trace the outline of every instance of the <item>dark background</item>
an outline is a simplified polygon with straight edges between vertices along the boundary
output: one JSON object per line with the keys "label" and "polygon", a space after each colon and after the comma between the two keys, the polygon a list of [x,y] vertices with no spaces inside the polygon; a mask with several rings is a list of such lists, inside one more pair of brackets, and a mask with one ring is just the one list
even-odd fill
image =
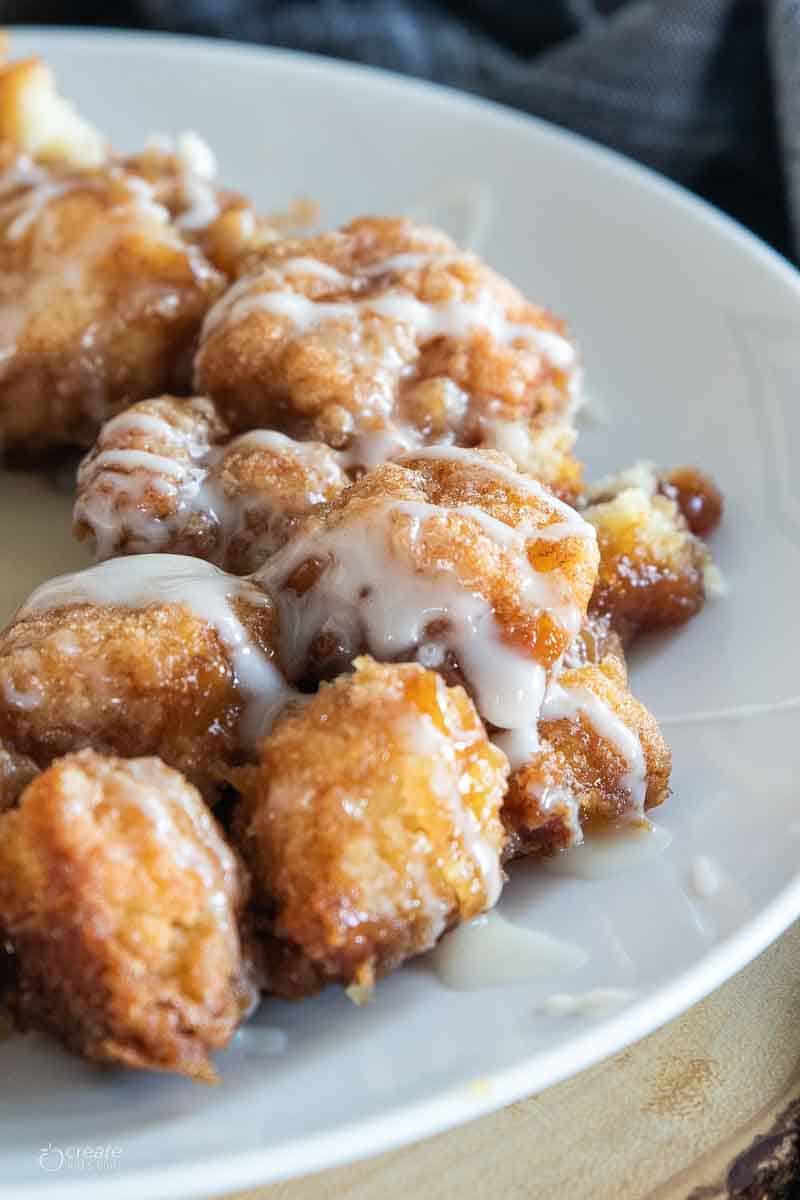
{"label": "dark background", "polygon": [[539,115],[626,152],[692,189],[742,221],[787,255],[791,253],[787,197],[778,134],[768,36],[769,5],[763,0],[107,0],[0,0],[0,23],[27,22],[81,23],[192,32],[297,48],[379,65],[457,86]]}

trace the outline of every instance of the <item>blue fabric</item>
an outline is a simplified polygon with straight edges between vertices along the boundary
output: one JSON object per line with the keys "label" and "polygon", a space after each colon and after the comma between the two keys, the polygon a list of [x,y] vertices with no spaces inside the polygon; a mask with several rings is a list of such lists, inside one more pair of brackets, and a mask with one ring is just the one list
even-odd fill
{"label": "blue fabric", "polygon": [[532,112],[614,147],[690,187],[734,215],[788,254],[800,245],[800,0],[547,0],[133,0],[80,5],[76,0],[0,0],[0,21],[31,20],[86,21],[201,33],[314,51],[381,66],[449,84]]}

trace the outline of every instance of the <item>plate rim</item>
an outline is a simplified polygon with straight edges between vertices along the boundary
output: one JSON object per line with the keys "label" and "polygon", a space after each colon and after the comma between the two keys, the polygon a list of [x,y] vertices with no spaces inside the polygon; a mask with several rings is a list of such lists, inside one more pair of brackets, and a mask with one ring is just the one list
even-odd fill
{"label": "plate rim", "polygon": [[[378,1117],[345,1122],[325,1132],[299,1136],[269,1148],[192,1157],[173,1165],[135,1168],[60,1183],[61,1194],[95,1200],[112,1195],[118,1200],[138,1200],[156,1186],[162,1200],[205,1196],[226,1189],[263,1185],[372,1157],[480,1117],[597,1064],[658,1029],[723,984],[767,948],[800,914],[800,867],[770,902],[689,968],[651,994],[543,1053],[540,1049],[514,1064],[473,1080],[434,1091],[425,1101],[402,1103]],[[8,24],[12,40],[18,35],[39,40],[44,58],[51,43],[156,45],[187,57],[203,52],[215,57],[245,57],[295,68],[306,73],[413,92],[439,104],[464,106],[521,130],[533,127],[541,137],[569,144],[589,162],[611,170],[679,207],[684,214],[736,243],[761,268],[775,273],[800,296],[800,273],[788,259],[732,217],[656,171],[590,139],[547,120],[453,88],[379,68],[318,54],[215,37],[167,32],[50,25]],[[0,1200],[24,1193],[31,1200],[52,1196],[52,1180],[7,1187],[0,1181]]]}

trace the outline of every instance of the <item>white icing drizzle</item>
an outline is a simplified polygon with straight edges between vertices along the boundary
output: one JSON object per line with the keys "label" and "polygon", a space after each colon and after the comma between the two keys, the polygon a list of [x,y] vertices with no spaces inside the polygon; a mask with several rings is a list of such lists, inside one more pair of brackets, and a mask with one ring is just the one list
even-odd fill
{"label": "white icing drizzle", "polygon": [[20,240],[39,219],[42,213],[51,201],[73,190],[74,181],[46,181],[36,185],[33,190],[22,195],[15,201],[8,201],[7,204],[21,207],[22,211],[10,222],[5,231],[6,238],[12,242]]}
{"label": "white icing drizzle", "polygon": [[[78,495],[74,508],[74,519],[92,530],[96,561],[108,560],[116,554],[121,533],[127,536],[129,550],[136,553],[157,551],[166,544],[170,536],[170,524],[149,513],[145,502],[145,492],[152,491],[171,499],[177,491],[174,481],[116,471],[105,470],[102,475],[103,488],[88,486]],[[121,515],[118,505],[125,500],[129,502]]]}
{"label": "white icing drizzle", "polygon": [[217,166],[215,157],[209,145],[194,131],[188,130],[181,133],[174,141],[169,135],[156,133],[149,136],[146,142],[146,149],[164,155],[174,154],[180,169],[180,182],[186,207],[175,221],[179,228],[192,232],[205,228],[220,215],[220,209],[216,185]]}
{"label": "white icing drizzle", "polygon": [[[428,447],[414,457],[456,460],[500,477],[506,484],[542,503],[545,509],[513,528],[471,504],[449,509],[419,501],[388,501],[361,511],[353,522],[345,516],[338,524],[309,526],[265,564],[258,576],[276,595],[281,608],[284,661],[292,678],[301,677],[311,641],[322,632],[336,636],[348,657],[365,647],[382,661],[400,658],[424,647],[424,661],[442,661],[446,649],[453,653],[464,671],[484,719],[505,730],[527,727],[541,708],[547,677],[544,667],[506,642],[487,598],[460,585],[454,570],[440,561],[430,573],[411,569],[406,561],[393,556],[390,535],[398,518],[405,523],[404,536],[412,546],[422,536],[426,523],[458,513],[506,551],[519,576],[521,601],[533,611],[550,610],[572,637],[579,629],[582,614],[569,596],[567,582],[559,571],[537,572],[528,559],[527,542],[541,533],[535,519],[559,515],[558,536],[595,537],[594,531],[576,512],[555,498],[539,484],[474,451],[451,447]],[[325,563],[315,583],[301,596],[287,594],[285,585],[294,570],[309,558]],[[432,638],[425,631],[437,617],[446,622],[446,630]]]}
{"label": "white icing drizzle", "polygon": [[440,336],[465,338],[479,330],[485,330],[500,344],[511,345],[517,342],[527,342],[555,366],[566,371],[575,362],[575,350],[569,342],[556,333],[530,325],[508,321],[500,304],[485,290],[474,303],[456,299],[437,305],[423,303],[410,295],[397,292],[389,292],[374,298],[366,298],[359,303],[367,311],[409,324],[421,338],[427,340]]}
{"label": "white icing drizzle", "polygon": [[609,743],[627,765],[621,782],[630,796],[633,812],[643,813],[647,787],[647,767],[641,742],[638,736],[614,711],[605,701],[587,688],[573,685],[563,686],[555,680],[548,690],[541,712],[541,721],[574,720],[582,716],[586,719],[600,738]]}
{"label": "white icing drizzle", "polygon": [[[200,509],[203,501],[202,488],[206,473],[205,460],[210,450],[204,425],[192,422],[188,429],[176,427],[159,415],[132,408],[104,424],[95,450],[86,456],[78,470],[78,492],[74,508],[75,520],[87,526],[94,536],[96,557],[101,561],[117,553],[123,535],[128,541],[128,549],[136,552],[157,550],[168,542],[176,526],[184,521],[189,513]],[[152,511],[151,492],[169,498],[172,514],[166,518],[158,518]],[[115,441],[126,437],[134,437],[147,442],[156,449],[117,448]],[[174,456],[174,451],[182,451],[189,459]]]}
{"label": "white icing drizzle", "polygon": [[270,602],[265,593],[249,580],[227,575],[205,561],[181,555],[154,554],[114,559],[83,571],[55,578],[35,590],[16,615],[20,618],[63,607],[82,604],[117,605],[135,609],[157,604],[182,604],[213,628],[230,655],[232,668],[245,701],[241,722],[242,738],[252,745],[269,727],[292,693],[276,665],[254,641],[234,611],[233,602],[241,600],[255,609],[268,607]]}
{"label": "white icing drizzle", "polygon": [[345,288],[349,286],[348,278],[331,265],[312,257],[299,256],[285,260],[281,265],[281,272],[289,276],[309,276],[317,278],[338,288]]}
{"label": "white icing drizzle", "polygon": [[[260,277],[246,277],[233,286],[208,313],[203,331],[204,339],[224,324],[229,327],[238,323],[254,312],[261,311],[285,318],[301,336],[329,321],[356,324],[367,314],[407,324],[423,342],[442,336],[466,338],[483,329],[497,342],[504,345],[527,344],[557,368],[567,371],[576,365],[576,351],[568,340],[555,332],[529,324],[509,321],[502,305],[487,289],[480,290],[476,300],[453,299],[437,304],[424,303],[405,290],[389,289],[378,294],[338,301],[315,301],[291,290],[258,290]],[[304,258],[270,266],[269,270],[288,280],[292,274],[312,274],[343,289],[357,286],[358,276],[348,280],[328,264]],[[460,257],[449,254],[407,254],[395,255],[362,269],[361,274],[367,278],[435,263],[446,264]]]}
{"label": "white icing drizzle", "polygon": [[440,266],[446,266],[460,262],[478,262],[476,256],[469,253],[455,254],[451,253],[419,252],[403,252],[360,268],[360,274],[370,278],[388,274],[395,275],[433,265]]}
{"label": "white icing drizzle", "polygon": [[239,233],[241,238],[248,240],[252,238],[256,233],[257,225],[256,215],[252,209],[249,208],[233,209],[229,215],[235,218],[239,226]]}
{"label": "white icing drizzle", "polygon": [[538,1006],[538,1010],[545,1015],[556,1017],[582,1016],[587,1017],[598,1016],[633,1000],[634,993],[630,989],[614,988],[597,988],[580,994],[565,993],[555,993],[545,998]]}
{"label": "white icing drizzle", "polygon": [[423,446],[423,435],[411,426],[389,426],[391,427],[364,432],[357,435],[348,449],[339,453],[339,457],[344,469],[359,467],[370,469],[383,463],[400,458]]}
{"label": "white icing drizzle", "polygon": [[[501,480],[513,490],[534,498],[545,505],[562,519],[558,527],[557,538],[577,537],[596,542],[596,529],[572,507],[557,497],[544,485],[534,478],[479,451],[452,445],[428,445],[414,451],[406,457],[411,460],[432,460],[461,462],[473,469],[493,475]],[[536,524],[534,537],[548,539],[550,526]]]}
{"label": "white icing drizzle", "polygon": [[560,521],[537,527],[535,535],[535,540],[554,541],[560,541],[570,537],[585,537],[591,540],[591,536],[585,527],[586,523],[580,526],[575,522]]}
{"label": "white icing drizzle", "polygon": [[583,842],[584,836],[580,821],[580,804],[575,794],[566,787],[558,785],[545,785],[535,790],[538,807],[543,816],[561,812],[562,829],[566,834],[566,844],[568,848],[580,846]]}
{"label": "white icing drizzle", "polygon": [[[346,482],[336,453],[316,442],[297,442],[274,430],[255,430],[242,434],[224,446],[212,446],[204,435],[206,426],[191,422],[188,428],[174,426],[160,416],[133,409],[105,424],[96,449],[86,457],[79,470],[79,492],[74,509],[75,519],[93,531],[97,559],[106,559],[118,552],[123,541],[127,552],[140,553],[159,549],[181,535],[194,515],[200,518],[199,528],[214,530],[213,548],[205,556],[222,565],[233,540],[244,534],[248,539],[247,553],[253,565],[259,565],[285,541],[293,519],[293,507],[278,494],[270,496],[270,465],[264,465],[263,486],[226,488],[221,474],[229,455],[265,452],[292,458],[308,471],[300,512],[324,502],[337,486]],[[154,449],[117,448],[115,441],[129,436],[147,441]],[[152,492],[169,498],[169,512],[163,516],[153,514]]]}
{"label": "white icing drizzle", "polygon": [[424,961],[448,988],[467,990],[532,981],[579,968],[588,961],[588,956],[582,948],[538,930],[532,930],[513,924],[494,909],[448,932]]}
{"label": "white icing drizzle", "polygon": [[[202,377],[203,345],[221,329],[233,327],[254,313],[263,312],[286,322],[285,336],[301,338],[327,324],[352,329],[355,341],[364,338],[379,382],[362,402],[361,425],[372,415],[376,428],[354,434],[348,453],[350,465],[368,468],[413,450],[427,439],[413,424],[394,425],[389,419],[405,369],[411,369],[416,352],[408,334],[421,346],[440,336],[465,339],[482,330],[500,344],[527,347],[567,374],[570,403],[563,419],[535,433],[527,420],[514,423],[486,418],[481,429],[487,443],[509,450],[520,466],[535,473],[552,471],[552,461],[567,452],[574,436],[568,419],[581,376],[573,344],[555,331],[507,319],[503,305],[485,288],[471,301],[457,298],[439,303],[423,303],[395,278],[407,270],[472,260],[468,254],[412,252],[393,255],[381,261],[360,267],[350,277],[328,263],[303,254],[268,266],[262,275],[249,275],[239,279],[207,313],[201,337],[198,363]],[[326,286],[321,298],[313,299],[303,294],[295,280],[306,275]],[[463,411],[456,406],[446,419],[455,430],[469,405],[469,396],[459,393]],[[406,328],[404,332],[376,336],[375,318]],[[361,285],[387,274],[394,284],[377,292]],[[502,427],[513,428],[514,437],[504,436]]]}
{"label": "white icing drizzle", "polygon": [[[484,882],[485,894],[485,907],[490,908],[496,904],[502,890],[503,878],[498,846],[494,845],[484,834],[478,819],[470,806],[464,802],[459,786],[460,768],[456,752],[467,742],[475,740],[476,733],[465,735],[464,731],[451,728],[446,732],[438,728],[429,716],[423,714],[412,722],[406,722],[405,731],[414,753],[429,757],[431,764],[430,785],[435,794],[448,804],[454,830],[467,855],[475,865]],[[443,694],[445,686],[441,679],[437,679],[441,705],[447,703]],[[441,926],[434,934],[433,940],[442,932]],[[435,906],[441,906],[437,899]]]}
{"label": "white icing drizzle", "polygon": [[662,854],[672,842],[672,834],[664,827],[648,822],[630,822],[612,830],[590,836],[581,844],[564,850],[542,862],[542,867],[548,874],[592,880],[608,878],[625,872]]}
{"label": "white icing drizzle", "polygon": [[[62,178],[54,176],[44,168],[33,163],[22,155],[0,178],[0,214],[19,212],[8,224],[4,236],[11,241],[20,240],[39,219],[51,201],[89,184],[84,176],[77,172]],[[108,177],[124,184],[128,203],[117,204],[111,211],[116,213],[128,207],[136,214],[149,217],[161,225],[166,225],[170,219],[167,210],[155,201],[155,191],[153,186],[140,177],[128,174],[121,167],[110,167],[107,172]]]}
{"label": "white icing drizzle", "polygon": [[[446,565],[439,562],[436,574],[424,574],[392,556],[389,533],[398,515],[407,519],[407,538],[413,546],[428,520],[447,516],[448,510],[422,502],[390,501],[359,515],[358,527],[346,520],[327,527],[316,525],[298,533],[287,546],[270,559],[256,576],[277,596],[282,618],[284,662],[292,678],[301,675],[311,641],[323,631],[336,634],[349,656],[358,652],[363,642],[380,661],[402,658],[424,643],[429,657],[432,643],[451,649],[465,672],[484,718],[507,730],[530,724],[530,714],[540,711],[547,675],[540,663],[514,649],[503,637],[490,604],[480,593],[466,591]],[[523,552],[519,572],[531,607],[552,607],[570,631],[581,623],[578,610],[566,603],[554,571],[536,578]],[[319,559],[326,563],[316,583],[301,596],[287,595],[285,584],[295,568],[308,559]],[[447,620],[448,630],[434,638],[425,637],[426,628],[438,617]],[[519,549],[519,534],[501,522],[507,544]]]}
{"label": "white icing drizzle", "polygon": [[36,164],[28,154],[18,154],[7,169],[0,174],[0,201],[11,192],[24,187],[28,187],[44,181],[48,178],[46,169]]}
{"label": "white icing drizzle", "polygon": [[116,437],[130,435],[147,437],[170,444],[175,444],[184,441],[187,435],[162,417],[155,414],[140,411],[136,406],[122,412],[105,423],[100,433],[99,444],[104,445],[108,442],[113,442]]}
{"label": "white icing drizzle", "polygon": [[[270,467],[264,466],[264,488],[248,490],[244,487],[227,495],[219,473],[228,457],[240,452],[256,454],[262,452],[293,458],[310,473],[315,470],[321,473],[319,486],[332,485],[341,479],[337,456],[318,442],[297,442],[279,432],[271,430],[254,430],[236,437],[224,448],[211,448],[206,460],[209,473],[192,504],[192,510],[201,513],[211,513],[219,528],[218,558],[223,560],[231,543],[247,530],[251,518],[258,518],[259,533],[247,533],[250,543],[248,553],[251,563],[262,563],[283,545],[292,526],[292,515],[287,506],[278,496],[271,497],[268,490]],[[303,510],[322,504],[329,496],[329,489],[315,490],[308,475],[303,493]]]}
{"label": "white icing drizzle", "polygon": [[[254,311],[263,311],[275,316],[284,317],[297,328],[298,333],[303,334],[316,328],[325,321],[347,320],[353,322],[357,316],[356,304],[345,302],[315,301],[297,292],[263,291],[253,295],[245,295],[230,311],[226,324],[236,324]],[[206,318],[208,329],[214,328],[217,323],[216,309],[226,301],[224,297],[212,308]]]}
{"label": "white icing drizzle", "polygon": [[201,331],[201,345],[224,321],[227,325],[229,315],[237,306],[239,302],[246,300],[253,286],[253,278],[246,275],[233,283],[214,305],[210,308],[205,317]]}
{"label": "white icing drizzle", "polygon": [[[540,786],[528,778],[525,791],[533,794],[543,817],[560,811],[569,846],[577,846],[584,840],[580,821],[580,806],[577,797],[565,787],[544,782]],[[542,749],[538,723],[533,722],[514,730],[497,730],[490,736],[493,743],[505,753],[512,773],[523,768]]]}
{"label": "white icing drizzle", "polygon": [[164,474],[178,478],[184,475],[185,465],[177,460],[149,451],[134,449],[110,449],[101,451],[93,460],[93,467],[99,471],[118,468],[125,470],[141,469],[158,474]]}
{"label": "white icing drizzle", "polygon": [[[255,429],[242,434],[233,439],[224,449],[216,451],[217,461],[239,451],[253,451],[264,450],[281,455],[289,455],[312,466],[321,453],[325,454],[329,449],[320,443],[296,441],[281,432],[269,429]],[[324,493],[312,493],[308,494],[311,503],[322,503],[325,499]],[[337,464],[339,456],[330,451],[332,464]]]}
{"label": "white icing drizzle", "polygon": [[[531,564],[526,551],[529,540],[563,540],[572,533],[567,525],[541,526],[528,521],[513,527],[492,516],[477,506],[464,504],[451,507],[448,511],[467,518],[479,526],[482,532],[488,539],[508,552],[518,568],[521,582],[520,597],[529,607],[549,610],[555,613],[563,627],[575,637],[579,625],[573,630],[580,618],[566,593],[567,587],[563,579],[554,573],[538,572]],[[409,505],[400,503],[397,508],[401,511]],[[435,506],[427,506],[435,512]]]}
{"label": "white icing drizzle", "polygon": [[57,179],[45,168],[37,164],[27,154],[18,156],[0,178],[0,216],[20,210],[7,226],[4,236],[12,242],[20,240],[39,218],[49,202],[73,189],[75,185],[75,179]]}
{"label": "white icing drizzle", "polygon": [[[189,256],[192,269],[201,275],[211,270],[203,260],[192,257],[169,220],[167,210],[156,202],[153,187],[142,179],[129,174],[120,166],[110,166],[98,180],[77,172],[58,179],[43,168],[22,164],[10,168],[0,179],[0,215],[8,219],[4,235],[10,242],[32,233],[32,248],[25,271],[9,297],[0,303],[0,363],[13,357],[30,319],[41,309],[44,285],[51,308],[59,306],[61,294],[80,292],[93,265],[112,253],[116,242],[129,229],[143,228],[149,238]],[[89,221],[84,229],[77,231],[66,251],[55,236],[61,223],[53,202],[77,189],[94,190],[106,210]],[[101,384],[96,390],[88,389],[84,399],[85,410],[95,416],[101,415],[105,402]],[[146,302],[174,305],[177,296],[165,288],[157,289],[155,301],[148,291],[148,281],[142,280],[141,291]],[[98,325],[90,324],[82,334],[81,349],[91,352]],[[111,205],[104,181],[121,185],[120,195]]]}
{"label": "white icing drizzle", "polygon": [[576,439],[571,420],[571,414],[567,410],[560,419],[551,418],[546,426],[534,428],[529,419],[524,418],[513,421],[492,417],[482,421],[482,443],[485,447],[499,450],[505,453],[524,471],[536,477],[543,475],[547,477]]}
{"label": "white icing drizzle", "polygon": [[215,187],[207,181],[186,172],[183,179],[183,190],[188,206],[177,218],[176,223],[179,227],[190,232],[204,229],[219,216],[220,210]]}
{"label": "white icing drizzle", "polygon": [[134,175],[124,174],[116,168],[112,168],[110,174],[117,174],[119,179],[124,179],[128,193],[133,202],[133,208],[141,216],[145,216],[163,226],[168,226],[170,221],[169,213],[165,206],[155,200],[155,186],[142,178]]}
{"label": "white icing drizzle", "polygon": [[193,130],[186,130],[179,134],[176,143],[178,157],[185,169],[197,178],[209,181],[214,180],[217,175],[217,165],[215,156],[211,148],[205,140]]}
{"label": "white icing drizzle", "polygon": [[492,741],[505,753],[512,772],[528,763],[540,749],[540,742],[538,726],[535,722],[513,730],[500,730],[492,735]]}

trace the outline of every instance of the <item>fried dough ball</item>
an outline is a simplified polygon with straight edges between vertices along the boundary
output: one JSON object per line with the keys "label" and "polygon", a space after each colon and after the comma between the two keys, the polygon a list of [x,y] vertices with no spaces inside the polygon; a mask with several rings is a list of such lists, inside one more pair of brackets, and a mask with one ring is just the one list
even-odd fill
{"label": "fried dough ball", "polygon": [[334,452],[322,443],[296,442],[275,431],[254,431],[226,442],[227,429],[211,401],[204,398],[181,399],[165,396],[133,406],[104,426],[95,445],[80,467],[73,526],[78,539],[93,542],[98,560],[121,554],[166,551],[203,557],[236,574],[252,573],[284,543],[299,521],[339,494],[349,482]]}
{"label": "fried dough ball", "polygon": [[176,229],[146,182],[115,165],[92,170],[54,164],[47,167],[11,153],[0,148],[0,440],[9,455],[30,459],[63,445],[89,446],[103,421],[133,401],[167,390],[186,390],[191,349],[204,314],[225,285],[222,276]]}
{"label": "fried dough ball", "polygon": [[694,466],[682,466],[660,471],[651,462],[639,461],[631,467],[598,481],[587,490],[586,500],[590,505],[611,500],[627,489],[640,489],[650,496],[661,495],[675,502],[691,532],[702,539],[708,537],[719,525],[723,513],[724,501],[722,494],[712,478],[705,472]]}
{"label": "fried dough ball", "polygon": [[498,447],[566,497],[580,492],[580,466],[570,453],[576,435],[571,422],[579,378],[576,353],[556,318],[525,300],[518,290],[470,253],[460,250],[445,234],[400,218],[357,219],[339,231],[302,239],[280,239],[268,244],[210,313],[204,326],[194,372],[197,391],[212,395],[235,430],[272,426],[300,440],[319,440],[348,453],[352,466],[370,467],[423,444],[452,442],[459,445]]}
{"label": "fried dough ball", "polygon": [[271,916],[273,935],[287,944],[282,957],[274,944],[268,952],[269,986],[277,994],[294,996],[333,980],[352,986],[352,998],[363,1000],[377,978],[433,946],[445,930],[495,904],[502,884],[499,859],[504,835],[499,812],[507,775],[506,758],[490,744],[473,705],[461,688],[448,688],[439,675],[415,664],[383,665],[362,657],[355,662],[355,673],[324,686],[301,710],[287,712],[260,746],[260,766],[243,773],[245,798],[234,822],[240,846],[252,873],[256,905]]}
{"label": "fried dough ball", "polygon": [[40,58],[34,57],[3,64],[0,68],[0,142],[8,143],[21,152],[40,160],[62,162],[81,167],[95,167],[105,161],[108,151],[107,143],[100,133],[79,114],[71,103],[58,93],[52,71]]}
{"label": "fried dough ball", "polygon": [[503,734],[495,739],[510,757],[512,772],[501,815],[509,834],[506,857],[561,848],[582,840],[582,827],[596,823],[606,824],[620,818],[641,819],[645,811],[662,803],[668,795],[672,757],[654,717],[628,690],[624,664],[615,655],[607,655],[602,661],[564,670],[545,701],[536,734],[529,748],[521,735]]}
{"label": "fried dough ball", "polygon": [[163,135],[152,135],[140,154],[122,158],[113,155],[106,139],[58,93],[51,68],[39,58],[29,58],[0,66],[0,140],[39,162],[65,164],[78,167],[97,167],[113,161],[153,186],[157,202],[164,205],[186,236],[199,245],[212,263],[227,275],[233,275],[243,257],[277,235],[268,220],[257,216],[250,202],[237,193],[218,187],[215,157],[205,142],[190,130],[173,139]]}
{"label": "fried dough ball", "polygon": [[370,472],[332,503],[320,519],[311,518],[283,549],[267,561],[257,576],[274,596],[282,613],[282,659],[292,679],[335,675],[364,650],[381,660],[409,660],[441,668],[448,678],[463,681],[485,719],[504,728],[515,728],[540,704],[547,678],[580,628],[594,583],[598,560],[593,530],[577,513],[516,469],[508,458],[496,452],[433,447],[397,464],[385,464]]}
{"label": "fried dough ball", "polygon": [[27,787],[18,808],[0,817],[0,927],[19,965],[11,1006],[21,1028],[47,1031],[90,1060],[175,1073],[210,1082],[216,1078],[208,1053],[226,1045],[255,998],[239,938],[238,919],[246,897],[245,873],[195,788],[157,759],[108,759],[88,750],[60,759]]}
{"label": "fried dough ball", "polygon": [[78,469],[73,531],[79,540],[92,542],[98,561],[120,554],[165,551],[214,559],[218,540],[218,524],[210,497],[205,496],[206,463],[214,449],[229,433],[211,401],[201,397],[179,398],[165,395],[135,404],[103,425],[95,444]]}
{"label": "fried dough ball", "polygon": [[640,630],[685,622],[702,608],[708,590],[715,587],[716,573],[707,547],[691,530],[677,500],[681,494],[696,523],[708,529],[719,516],[713,517],[714,500],[701,500],[699,491],[691,492],[685,478],[683,492],[679,492],[680,484],[668,485],[676,498],[662,490],[658,475],[644,463],[591,490],[587,507],[582,510],[583,516],[596,527],[600,552],[600,569],[590,608],[593,614],[609,616],[615,629],[626,639]]}
{"label": "fried dough ball", "polygon": [[45,768],[55,757],[86,747],[127,757],[156,754],[183,773],[211,799],[215,798],[217,781],[227,767],[247,760],[273,706],[282,704],[286,686],[274,660],[275,612],[267,596],[251,584],[220,572],[205,562],[184,557],[155,555],[119,560],[52,581],[35,591],[0,638],[0,737],[5,747]]}

